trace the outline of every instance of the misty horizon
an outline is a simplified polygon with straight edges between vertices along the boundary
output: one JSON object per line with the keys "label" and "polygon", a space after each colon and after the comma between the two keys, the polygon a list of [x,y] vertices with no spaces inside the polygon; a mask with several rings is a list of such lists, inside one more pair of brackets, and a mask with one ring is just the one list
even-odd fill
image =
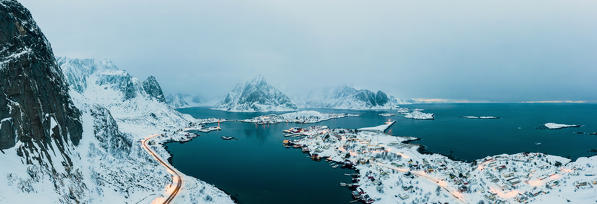
{"label": "misty horizon", "polygon": [[424,3],[410,2],[378,2],[373,4],[355,1],[342,2],[338,1],[325,2],[309,1],[281,4],[274,1],[244,2],[177,2],[169,4],[158,2],[80,1],[39,2],[26,0],[22,3],[28,7],[51,43],[56,56],[103,59],[110,59],[119,67],[140,78],[155,75],[166,93],[184,93],[201,96],[207,100],[221,99],[237,84],[262,74],[273,85],[293,98],[306,95],[306,91],[346,85],[361,89],[380,90],[401,99],[415,98],[430,102],[597,102],[597,69],[593,66],[597,61],[597,27],[593,26],[596,2],[579,2],[543,1],[518,2],[492,2],[456,1],[429,8]]}

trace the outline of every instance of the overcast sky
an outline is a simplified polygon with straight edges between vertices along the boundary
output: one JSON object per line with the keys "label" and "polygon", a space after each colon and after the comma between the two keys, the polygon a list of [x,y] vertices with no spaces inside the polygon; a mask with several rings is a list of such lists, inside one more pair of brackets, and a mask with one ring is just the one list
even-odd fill
{"label": "overcast sky", "polygon": [[270,82],[291,95],[298,95],[303,91],[320,87],[347,84],[360,88],[379,89],[401,98],[437,98],[508,101],[539,100],[584,100],[597,101],[597,1],[551,0],[441,1],[322,0],[268,1],[197,0],[179,1],[123,0],[20,0],[31,11],[35,19],[52,44],[56,56],[110,59],[120,67],[141,78],[154,74],[166,92],[182,92],[211,97],[223,96],[238,82],[263,74]]}

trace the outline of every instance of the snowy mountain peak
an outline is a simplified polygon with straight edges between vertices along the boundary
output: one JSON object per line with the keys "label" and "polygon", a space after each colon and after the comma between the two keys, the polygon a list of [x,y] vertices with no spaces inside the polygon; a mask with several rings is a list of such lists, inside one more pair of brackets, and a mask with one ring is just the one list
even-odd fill
{"label": "snowy mountain peak", "polygon": [[[122,100],[129,100],[138,97],[143,97],[155,100],[159,102],[165,103],[165,98],[162,89],[155,77],[149,76],[146,80],[142,81],[132,76],[127,72],[119,68],[109,60],[82,59],[63,57],[59,57],[57,61],[63,72],[71,88],[79,93],[87,95],[94,95],[97,100],[105,100],[110,101],[115,98]],[[85,92],[93,92],[97,94],[85,94]]]}
{"label": "snowy mountain peak", "polygon": [[161,102],[165,103],[166,102],[165,97],[161,88],[159,84],[154,76],[149,76],[143,83],[143,87],[144,91],[148,94],[149,97]]}
{"label": "snowy mountain peak", "polygon": [[267,82],[264,76],[262,75],[258,75],[252,79],[249,83],[254,84],[263,84],[263,83],[267,84]]}
{"label": "snowy mountain peak", "polygon": [[216,109],[235,112],[255,112],[278,111],[288,111],[297,109],[297,106],[291,101],[289,97],[268,83],[263,76],[258,76],[247,82],[237,84],[233,90],[227,94],[226,98],[217,105]]}

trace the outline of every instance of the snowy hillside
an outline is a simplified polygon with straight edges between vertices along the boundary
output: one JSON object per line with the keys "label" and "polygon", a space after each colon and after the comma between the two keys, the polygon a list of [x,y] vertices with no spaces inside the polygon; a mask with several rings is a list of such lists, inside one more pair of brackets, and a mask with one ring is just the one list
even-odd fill
{"label": "snowy hillside", "polygon": [[290,98],[280,91],[266,82],[266,80],[261,76],[259,76],[248,82],[237,84],[233,90],[227,94],[226,98],[217,105],[215,109],[234,112],[256,112],[279,111],[287,111],[296,110],[297,106],[290,100]]}
{"label": "snowy hillside", "polygon": [[[141,140],[152,134],[161,134],[157,141],[150,143],[150,147],[162,158],[169,157],[161,142],[188,139],[178,130],[191,125],[201,129],[201,122],[215,120],[196,120],[173,110],[167,105],[160,86],[155,77],[149,77],[142,82],[108,61],[99,61],[88,59],[55,58],[49,43],[32,18],[28,10],[16,1],[0,0],[0,79],[0,163],[0,203],[149,203],[157,197],[171,194],[164,189],[172,183],[172,177],[166,169],[141,148]],[[184,186],[173,201],[177,203],[232,203],[230,197],[216,188],[194,178],[182,175]]]}
{"label": "snowy hillside", "polygon": [[179,93],[175,94],[168,94],[166,97],[166,102],[171,106],[175,108],[179,108],[192,107],[201,105],[201,99],[197,96],[193,96],[188,94],[184,94]]}
{"label": "snowy hillside", "polygon": [[311,108],[322,108],[345,109],[361,110],[382,109],[391,109],[396,108],[397,105],[409,103],[406,101],[400,100],[381,91],[374,92],[370,90],[354,88],[347,86],[340,87],[328,90],[324,90],[317,92],[312,92],[307,99],[304,100],[303,106]]}
{"label": "snowy hillside", "polygon": [[[89,183],[94,183],[105,192],[110,192],[110,195],[99,195],[99,198],[108,196],[112,199],[130,202],[144,201],[149,203],[155,196],[155,192],[161,192],[171,181],[171,176],[148,156],[140,147],[140,140],[150,135],[164,132],[168,133],[186,126],[191,122],[197,122],[193,117],[179,113],[160,100],[161,90],[155,79],[148,80],[144,83],[107,61],[98,61],[91,59],[81,59],[59,58],[58,62],[68,80],[85,88],[76,89],[72,84],[71,95],[76,105],[83,113],[84,130],[92,129],[95,131],[84,131],[84,139],[79,150],[81,155],[88,155],[81,158],[81,162],[86,164],[82,171],[89,171],[90,175],[99,177],[99,181],[91,178]],[[194,178],[185,176],[185,186],[176,201],[184,203],[188,202],[207,201],[231,202],[228,196],[214,187]],[[125,147],[128,151],[95,148],[104,146],[106,140],[126,141],[122,145],[117,142],[117,147]],[[159,143],[152,147],[160,153],[162,158],[169,158],[168,154]],[[103,134],[106,139],[99,139],[98,133]],[[151,81],[151,86],[147,85],[147,81]],[[76,83],[84,80],[87,83]],[[104,186],[104,183],[113,184]]]}

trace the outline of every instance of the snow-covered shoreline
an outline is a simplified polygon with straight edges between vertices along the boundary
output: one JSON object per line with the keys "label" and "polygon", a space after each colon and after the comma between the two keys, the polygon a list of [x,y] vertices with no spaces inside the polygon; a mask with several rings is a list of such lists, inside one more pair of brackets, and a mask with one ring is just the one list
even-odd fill
{"label": "snow-covered shoreline", "polygon": [[432,113],[424,113],[419,110],[416,109],[411,112],[404,113],[404,117],[406,118],[418,120],[433,120],[434,118],[434,114]]}
{"label": "snow-covered shoreline", "polygon": [[464,116],[464,118],[469,119],[499,119],[499,117],[495,116]]}
{"label": "snow-covered shoreline", "polygon": [[359,115],[354,114],[334,113],[321,113],[317,111],[296,111],[298,112],[293,112],[281,114],[275,115],[277,114],[264,115],[249,119],[240,120],[241,122],[245,122],[261,124],[270,124],[287,122],[290,123],[315,123],[327,120],[340,118],[347,117],[354,117]]}
{"label": "snow-covered shoreline", "polygon": [[580,127],[581,125],[570,124],[566,124],[550,123],[545,123],[544,126],[549,129],[559,129],[575,127]]}
{"label": "snow-covered shoreline", "polygon": [[509,155],[505,154],[487,157],[470,163],[452,160],[440,154],[422,154],[418,152],[418,145],[406,144],[414,138],[397,137],[378,132],[343,129],[311,128],[305,137],[287,143],[299,148],[306,149],[313,159],[326,159],[356,169],[359,173],[356,182],[348,185],[355,187],[354,195],[361,199],[381,203],[410,202],[419,203],[445,202],[454,203],[477,203],[481,201],[492,203],[501,202],[528,202],[533,203],[554,202],[559,203],[564,202],[587,203],[594,202],[597,191],[597,156],[580,158],[573,162],[566,158],[538,153],[522,153]]}

